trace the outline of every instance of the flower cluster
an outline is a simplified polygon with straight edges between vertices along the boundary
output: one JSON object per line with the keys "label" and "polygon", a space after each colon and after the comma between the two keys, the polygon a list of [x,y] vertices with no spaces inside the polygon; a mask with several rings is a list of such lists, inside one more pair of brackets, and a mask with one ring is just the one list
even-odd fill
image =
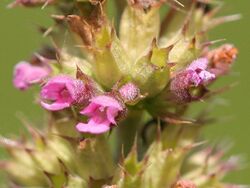
{"label": "flower cluster", "polygon": [[43,83],[40,94],[41,98],[41,106],[50,111],[58,111],[70,108],[74,108],[79,109],[79,114],[89,117],[88,123],[79,122],[76,127],[78,131],[86,133],[98,134],[103,133],[111,129],[112,126],[117,124],[117,121],[122,114],[124,114],[125,108],[124,103],[134,101],[138,98],[139,90],[133,83],[128,83],[124,85],[117,91],[120,95],[115,95],[110,93],[100,94],[98,95],[90,82],[83,81],[83,80],[74,78],[68,75],[58,75],[50,77],[51,69],[50,65],[46,62],[41,65],[33,65],[27,62],[21,62],[15,67],[14,76],[14,84],[17,89],[27,89],[32,84]]}
{"label": "flower cluster", "polygon": [[[238,53],[237,49],[232,44],[225,44],[217,48],[213,46],[214,42],[208,41],[207,31],[219,24],[239,18],[234,16],[215,18],[216,9],[214,1],[188,0],[128,0],[127,3],[117,0],[112,3],[117,9],[117,17],[111,21],[107,12],[105,0],[15,0],[11,7],[18,6],[32,7],[37,6],[55,6],[56,14],[51,15],[56,24],[48,29],[40,29],[45,36],[50,36],[53,40],[53,46],[41,53],[36,53],[30,60],[18,63],[14,68],[13,81],[15,87],[20,90],[26,90],[36,84],[39,88],[39,105],[44,108],[49,116],[47,133],[41,133],[32,127],[28,127],[32,135],[32,142],[20,141],[3,143],[11,152],[13,160],[0,164],[7,171],[14,187],[48,187],[83,188],[87,187],[144,188],[192,188],[229,187],[221,181],[227,172],[235,168],[237,160],[221,162],[222,149],[199,149],[192,151],[194,147],[201,145],[198,139],[201,126],[209,121],[202,112],[198,116],[188,113],[192,103],[206,100],[215,93],[210,86],[220,77],[229,73]],[[170,5],[169,9],[160,8]]]}
{"label": "flower cluster", "polygon": [[[38,64],[33,64],[26,62],[21,62],[15,67],[14,76],[14,83],[15,87],[22,90],[26,89],[31,85],[37,83],[42,83],[41,94],[41,106],[50,111],[57,111],[72,107],[77,109],[79,114],[82,115],[87,116],[89,119],[87,123],[79,122],[76,127],[78,131],[86,133],[98,134],[103,133],[111,129],[112,126],[117,125],[117,121],[121,115],[125,113],[125,104],[133,103],[140,100],[140,90],[136,85],[131,82],[125,83],[117,91],[116,95],[114,91],[109,93],[101,94],[95,90],[98,90],[87,80],[82,80],[69,75],[61,74],[54,76],[50,76],[52,68],[47,60]],[[173,74],[172,78],[170,81],[170,90],[174,97],[174,100],[180,103],[184,103],[201,98],[203,96],[193,96],[191,90],[197,88],[204,87],[213,81],[224,72],[228,71],[228,66],[235,60],[237,52],[235,48],[231,47],[229,44],[209,52],[206,57],[202,57],[193,61],[185,69]]]}

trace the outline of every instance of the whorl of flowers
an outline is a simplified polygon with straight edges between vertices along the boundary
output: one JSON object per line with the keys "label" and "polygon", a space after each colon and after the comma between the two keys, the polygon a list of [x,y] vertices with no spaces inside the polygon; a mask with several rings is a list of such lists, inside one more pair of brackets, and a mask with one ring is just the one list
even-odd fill
{"label": "whorl of flowers", "polygon": [[[211,85],[222,76],[228,74],[237,56],[238,51],[232,44],[226,44],[216,47],[217,43],[208,40],[208,31],[220,24],[238,19],[238,15],[222,17],[215,17],[220,5],[218,1],[184,0],[114,0],[17,0],[9,6],[40,7],[54,6],[57,12],[51,16],[56,23],[50,29],[40,28],[44,35],[53,39],[53,43],[50,48],[44,48],[41,53],[37,53],[29,60],[18,63],[14,69],[13,82],[15,87],[24,91],[35,84],[40,89],[39,104],[48,114],[48,128],[46,132],[41,132],[32,127],[28,126],[33,139],[15,141],[4,138],[2,144],[10,153],[12,159],[1,162],[1,166],[8,174],[10,186],[17,187],[84,188],[182,188],[226,188],[234,185],[224,184],[222,180],[226,173],[238,167],[238,159],[222,161],[221,156],[224,150],[218,147],[211,148],[198,140],[200,130],[210,120],[202,112],[194,117],[188,116],[189,108],[194,102],[211,100],[211,96],[219,92],[210,89]],[[109,6],[114,6],[116,14],[107,11]],[[169,7],[167,12],[165,7]]]}

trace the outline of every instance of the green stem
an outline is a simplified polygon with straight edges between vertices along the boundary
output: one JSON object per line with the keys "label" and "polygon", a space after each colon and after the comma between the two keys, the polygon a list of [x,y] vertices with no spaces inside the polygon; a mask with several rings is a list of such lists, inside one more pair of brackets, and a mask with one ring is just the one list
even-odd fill
{"label": "green stem", "polygon": [[117,148],[118,154],[119,155],[123,146],[123,149],[125,156],[128,154],[135,140],[136,135],[140,132],[140,128],[143,122],[144,116],[144,111],[142,110],[135,109],[131,109],[130,108],[129,113],[125,120],[119,125],[117,135],[118,144]]}

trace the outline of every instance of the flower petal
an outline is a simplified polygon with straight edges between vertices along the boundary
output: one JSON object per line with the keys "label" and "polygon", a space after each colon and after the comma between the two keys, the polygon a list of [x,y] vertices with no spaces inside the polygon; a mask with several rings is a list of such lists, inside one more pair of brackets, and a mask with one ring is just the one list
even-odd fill
{"label": "flower petal", "polygon": [[208,64],[209,63],[207,58],[200,58],[196,60],[191,63],[187,69],[187,70],[191,70],[196,71],[197,69],[201,70],[205,70],[207,68]]}
{"label": "flower petal", "polygon": [[107,118],[112,124],[116,124],[115,118],[118,114],[118,110],[117,109],[113,107],[109,107],[107,110]]}
{"label": "flower petal", "polygon": [[215,77],[215,74],[213,74],[207,71],[201,71],[199,74],[199,76],[203,83],[211,80],[215,79],[216,75]]}
{"label": "flower petal", "polygon": [[70,107],[71,104],[66,102],[64,103],[59,103],[55,102],[51,104],[46,103],[42,101],[40,102],[42,106],[43,107],[48,110],[53,111],[55,111],[62,110],[62,109]]}
{"label": "flower petal", "polygon": [[44,87],[43,85],[41,92],[41,96],[43,99],[50,100],[57,100],[55,99],[59,98],[59,93],[65,86],[65,84],[63,83],[54,83],[48,82]]}
{"label": "flower petal", "polygon": [[110,126],[106,123],[101,124],[97,124],[93,121],[90,120],[87,124],[85,123],[79,123],[76,125],[76,129],[80,132],[90,133],[95,134],[100,134],[106,132],[110,129]]}
{"label": "flower petal", "polygon": [[119,102],[115,99],[109,96],[101,95],[102,96],[98,96],[92,99],[91,98],[91,102],[92,102],[101,106],[106,107],[114,107],[118,109],[118,110],[122,110],[123,109]]}
{"label": "flower petal", "polygon": [[94,103],[90,103],[87,107],[80,111],[80,114],[90,116],[94,116],[96,111],[100,105]]}
{"label": "flower petal", "polygon": [[45,66],[33,65],[27,62],[24,61],[17,64],[14,69],[14,74],[13,83],[16,88],[23,90],[27,89],[30,85],[41,82],[42,80],[43,79],[48,76],[51,70],[50,70],[48,66]]}

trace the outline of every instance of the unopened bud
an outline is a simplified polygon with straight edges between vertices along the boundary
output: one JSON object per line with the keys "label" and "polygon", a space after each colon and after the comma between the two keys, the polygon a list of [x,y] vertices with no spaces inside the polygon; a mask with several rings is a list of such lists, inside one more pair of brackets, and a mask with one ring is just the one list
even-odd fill
{"label": "unopened bud", "polygon": [[131,83],[128,83],[124,85],[119,89],[119,92],[121,96],[125,103],[133,103],[137,101],[137,100],[140,96],[140,90],[135,84]]}
{"label": "unopened bud", "polygon": [[210,62],[211,69],[210,69],[212,73],[213,73],[217,76],[220,76],[228,73],[233,63],[236,59],[238,54],[238,49],[233,46],[234,45],[227,44],[226,45],[222,45],[222,46],[207,53],[207,55],[206,55]]}

